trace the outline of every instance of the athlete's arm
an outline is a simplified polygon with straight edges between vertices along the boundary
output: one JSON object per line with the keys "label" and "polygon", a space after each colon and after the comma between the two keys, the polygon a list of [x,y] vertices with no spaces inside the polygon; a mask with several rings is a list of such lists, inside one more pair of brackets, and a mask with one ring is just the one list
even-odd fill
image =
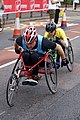
{"label": "athlete's arm", "polygon": [[47,32],[45,32],[44,35],[45,38],[49,38],[49,33]]}
{"label": "athlete's arm", "polygon": [[48,51],[46,50],[50,49],[54,50],[56,47],[56,43],[51,41],[46,38],[43,37],[42,44],[42,48],[44,51]]}
{"label": "athlete's arm", "polygon": [[61,42],[65,47],[68,47],[68,44],[67,37],[63,29],[60,29],[59,34],[60,34]]}
{"label": "athlete's arm", "polygon": [[22,43],[20,36],[19,38],[18,38],[14,41],[14,45],[15,51],[17,54],[20,54]]}
{"label": "athlete's arm", "polygon": [[45,51],[49,50],[47,49],[57,50],[59,53],[62,59],[66,58],[65,57],[64,51],[63,51],[62,47],[58,44],[47,39],[48,38],[43,38],[42,45],[42,49]]}

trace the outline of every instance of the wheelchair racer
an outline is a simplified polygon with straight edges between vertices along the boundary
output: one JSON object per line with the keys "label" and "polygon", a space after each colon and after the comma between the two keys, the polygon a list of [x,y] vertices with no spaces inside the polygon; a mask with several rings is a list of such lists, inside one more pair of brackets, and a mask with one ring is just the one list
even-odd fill
{"label": "wheelchair racer", "polygon": [[[27,66],[32,66],[38,62],[39,58],[40,57],[41,57],[50,49],[54,50],[54,49],[58,51],[62,59],[63,64],[64,66],[68,64],[68,62],[66,58],[65,59],[65,55],[61,46],[56,43],[51,41],[46,38],[45,38],[42,36],[37,34],[36,29],[35,30],[34,26],[29,26],[24,32],[22,36],[18,37],[14,42],[15,52],[18,54],[20,54],[20,52],[23,48],[23,53],[22,55],[24,63]],[[36,85],[38,84],[38,78],[39,80],[38,71],[38,66],[37,66],[33,69],[32,73],[31,77],[32,77],[31,79],[27,79],[22,82],[23,85],[31,84]],[[30,52],[30,50],[35,50],[32,52]],[[32,78],[32,82],[31,80]]]}
{"label": "wheelchair racer", "polygon": [[[44,33],[44,37],[48,38],[53,41],[61,45],[65,53],[65,47],[68,47],[68,44],[67,37],[63,29],[56,27],[56,24],[54,22],[50,22],[46,24],[46,29],[45,27],[46,32]],[[57,59],[57,63],[56,61],[57,67],[58,69],[60,66],[60,56],[58,53]],[[54,39],[53,40],[53,38],[54,38]],[[63,66],[63,65],[62,64],[62,66]]]}

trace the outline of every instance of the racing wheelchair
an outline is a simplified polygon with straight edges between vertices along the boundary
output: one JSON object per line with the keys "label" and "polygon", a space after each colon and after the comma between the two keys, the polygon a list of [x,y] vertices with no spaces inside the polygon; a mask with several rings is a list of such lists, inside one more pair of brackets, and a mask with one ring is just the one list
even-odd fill
{"label": "racing wheelchair", "polygon": [[[7,84],[6,93],[6,97],[7,103],[11,108],[14,104],[13,105],[13,100],[19,86],[19,83],[22,77],[26,77],[27,79],[27,76],[31,75],[31,73],[32,69],[36,67],[38,64],[39,68],[39,74],[41,74],[45,76],[46,82],[49,89],[52,94],[56,93],[57,89],[57,66],[56,68],[57,55],[56,51],[50,50],[40,59],[39,60],[35,65],[31,66],[25,66],[23,61],[22,54],[24,52],[21,52],[15,64],[10,77]],[[68,58],[69,63],[67,65],[68,70],[71,72],[73,69],[74,59],[74,55],[71,43],[69,39],[67,39],[68,41],[68,46],[69,47],[65,48],[65,53],[67,60]],[[44,61],[44,67],[41,67],[39,66],[42,61]]]}
{"label": "racing wheelchair", "polygon": [[[65,55],[69,63],[67,65],[67,70],[68,68],[69,72],[72,72],[74,64],[74,54],[71,42],[69,38],[67,38],[68,43],[68,47],[63,48],[65,49],[64,52],[65,50]],[[55,59],[56,66],[57,68],[57,59],[58,55],[57,51],[52,51],[55,53],[53,55]],[[53,41],[59,44],[62,44],[60,42],[60,38],[57,37],[57,42],[55,41]],[[62,67],[61,62],[61,58],[60,61],[60,67]]]}
{"label": "racing wheelchair", "polygon": [[[37,63],[32,66],[25,66],[24,62],[23,61],[22,54],[23,52],[20,53],[18,58],[14,66],[10,77],[7,84],[6,92],[6,96],[7,104],[11,107],[15,104],[13,103],[15,95],[19,86],[19,83],[22,77],[26,77],[27,79],[27,76],[31,75],[31,73],[32,69],[36,67],[38,64],[39,68],[39,72],[37,72],[45,76],[46,82],[49,89],[52,94],[56,93],[57,89],[57,71],[56,64],[54,60],[54,58],[52,54],[52,50],[48,50],[50,51],[46,52],[46,54],[40,59],[39,60]],[[44,67],[41,67],[39,66],[42,61],[44,61]]]}

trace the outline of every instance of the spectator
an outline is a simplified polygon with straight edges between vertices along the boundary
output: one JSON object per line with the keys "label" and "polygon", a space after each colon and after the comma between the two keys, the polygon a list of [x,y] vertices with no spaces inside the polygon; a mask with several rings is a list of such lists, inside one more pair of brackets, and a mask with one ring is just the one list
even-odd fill
{"label": "spectator", "polygon": [[3,0],[0,0],[0,9],[3,10],[4,10],[4,4]]}
{"label": "spectator", "polygon": [[73,9],[76,10],[77,6],[78,3],[79,5],[79,0],[73,0]]}
{"label": "spectator", "polygon": [[50,17],[50,21],[54,21],[57,25],[58,23],[59,15],[60,9],[59,8],[61,4],[59,3],[61,2],[51,3],[51,0],[49,0],[49,4],[48,11]]}
{"label": "spectator", "polygon": [[2,18],[4,11],[4,5],[3,0],[0,0],[0,28],[2,28]]}

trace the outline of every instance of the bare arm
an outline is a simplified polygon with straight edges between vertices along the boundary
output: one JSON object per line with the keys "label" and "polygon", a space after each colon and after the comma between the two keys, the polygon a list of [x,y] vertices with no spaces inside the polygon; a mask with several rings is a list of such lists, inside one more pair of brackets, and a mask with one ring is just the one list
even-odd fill
{"label": "bare arm", "polygon": [[68,47],[68,42],[66,38],[64,41],[62,39],[61,42],[65,47]]}
{"label": "bare arm", "polygon": [[58,44],[56,42],[56,46],[55,51],[56,49],[63,60],[65,57],[64,51],[63,51],[62,47]]}

